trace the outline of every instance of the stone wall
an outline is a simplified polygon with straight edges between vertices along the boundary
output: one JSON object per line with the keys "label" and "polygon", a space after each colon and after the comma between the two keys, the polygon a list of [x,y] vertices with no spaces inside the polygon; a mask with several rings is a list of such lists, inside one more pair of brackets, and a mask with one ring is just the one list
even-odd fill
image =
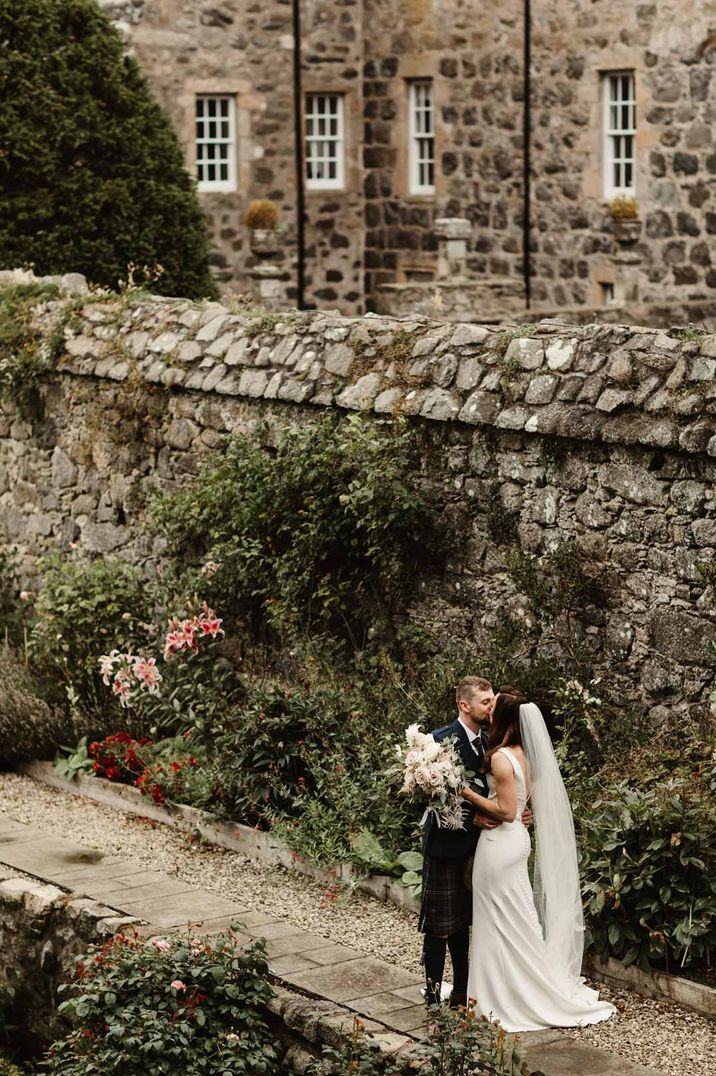
{"label": "stone wall", "polygon": [[[347,318],[327,314],[245,317],[222,306],[167,299],[129,300],[90,301],[72,317],[58,377],[47,389],[45,422],[32,425],[6,405],[0,423],[0,510],[8,542],[17,546],[28,579],[38,555],[58,548],[72,556],[120,555],[153,572],[162,555],[162,543],[141,528],[147,495],[185,480],[233,433],[255,432],[269,440],[277,424],[304,422],[331,409],[387,417],[398,412],[423,426],[428,440],[426,478],[440,494],[446,533],[458,534],[442,574],[417,580],[411,615],[444,638],[482,641],[496,625],[527,616],[525,597],[516,593],[506,567],[509,554],[519,547],[538,556],[565,539],[574,537],[604,578],[608,602],[573,625],[573,641],[608,681],[608,689],[661,716],[671,708],[702,714],[712,682],[716,608],[698,567],[716,551],[716,336],[605,325],[568,326],[555,320],[506,331],[472,324],[448,325],[421,319]],[[55,301],[38,313],[50,332],[64,306]]]}
{"label": "stone wall", "polygon": [[124,927],[137,922],[133,918],[121,916],[115,911],[80,895],[68,893],[59,887],[26,877],[17,877],[0,863],[0,997],[12,991],[12,999],[8,1006],[8,1023],[17,1026],[35,1045],[46,1044],[61,1033],[62,1027],[57,1011],[60,1000],[57,987],[71,978],[75,959],[91,944],[102,943]]}

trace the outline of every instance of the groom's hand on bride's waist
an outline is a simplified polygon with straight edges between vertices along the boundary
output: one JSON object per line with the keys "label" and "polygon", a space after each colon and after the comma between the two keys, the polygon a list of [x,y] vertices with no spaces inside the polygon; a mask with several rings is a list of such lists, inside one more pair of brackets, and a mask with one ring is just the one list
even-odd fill
{"label": "groom's hand on bride's waist", "polygon": [[496,820],[483,815],[474,815],[473,824],[483,829],[490,829],[497,828],[501,823]]}
{"label": "groom's hand on bride's waist", "polygon": [[524,827],[528,827],[532,824],[533,818],[532,812],[526,807],[521,816],[521,821]]}

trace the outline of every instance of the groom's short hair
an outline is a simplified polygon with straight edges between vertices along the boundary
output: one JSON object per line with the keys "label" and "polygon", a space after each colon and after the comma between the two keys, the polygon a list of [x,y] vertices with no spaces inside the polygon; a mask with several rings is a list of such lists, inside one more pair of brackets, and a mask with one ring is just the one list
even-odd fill
{"label": "groom's short hair", "polygon": [[492,691],[492,685],[487,679],[476,676],[466,676],[458,684],[456,688],[456,702],[458,705],[461,700],[469,701],[476,691]]}

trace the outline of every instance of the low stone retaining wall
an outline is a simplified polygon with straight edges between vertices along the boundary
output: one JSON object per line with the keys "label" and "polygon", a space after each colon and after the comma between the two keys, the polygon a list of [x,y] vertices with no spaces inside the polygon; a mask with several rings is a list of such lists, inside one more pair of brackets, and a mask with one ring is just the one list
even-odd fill
{"label": "low stone retaining wall", "polygon": [[116,911],[87,898],[73,895],[58,887],[24,877],[18,877],[0,865],[0,994],[7,1003],[8,1023],[19,1027],[32,1044],[47,1043],[62,1031],[58,1014],[58,986],[70,978],[74,959],[92,943],[101,943],[121,929],[137,922],[134,918],[118,915]]}
{"label": "low stone retaining wall", "polygon": [[[420,902],[400,882],[383,875],[362,876],[349,864],[340,864],[329,870],[297,855],[271,835],[240,824],[223,822],[204,812],[182,805],[157,806],[131,786],[119,785],[100,778],[79,775],[71,780],[59,776],[51,763],[35,761],[21,766],[23,772],[39,781],[75,795],[83,795],[119,810],[150,818],[200,836],[219,846],[240,852],[260,862],[289,869],[329,884],[338,881],[354,885],[363,892],[417,914]],[[647,973],[635,966],[626,966],[611,958],[604,960],[589,954],[585,957],[584,974],[613,986],[625,987],[643,996],[673,1002],[716,1020],[716,989],[676,976],[656,971]]]}
{"label": "low stone retaining wall", "polygon": [[657,971],[646,973],[634,965],[626,966],[620,962],[611,958],[603,960],[595,956],[589,956],[585,959],[584,972],[591,977],[614,987],[625,987],[647,997],[673,1002],[704,1015],[716,1019],[716,989],[691,980]]}

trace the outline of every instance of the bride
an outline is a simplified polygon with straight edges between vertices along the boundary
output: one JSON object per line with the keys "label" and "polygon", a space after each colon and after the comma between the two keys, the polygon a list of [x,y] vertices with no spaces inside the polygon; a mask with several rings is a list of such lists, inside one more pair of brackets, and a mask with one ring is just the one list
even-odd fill
{"label": "bride", "polygon": [[[508,1032],[590,1024],[609,1019],[617,1010],[585,985],[581,975],[584,927],[572,812],[544,720],[539,708],[518,695],[502,692],[497,696],[492,715],[485,765],[488,771],[489,799],[466,788],[462,793],[481,813],[503,824],[481,833],[473,868],[473,924],[468,993],[481,1013],[499,1021]],[[519,818],[530,796],[534,818],[536,849],[533,893],[527,870],[531,841]]]}

